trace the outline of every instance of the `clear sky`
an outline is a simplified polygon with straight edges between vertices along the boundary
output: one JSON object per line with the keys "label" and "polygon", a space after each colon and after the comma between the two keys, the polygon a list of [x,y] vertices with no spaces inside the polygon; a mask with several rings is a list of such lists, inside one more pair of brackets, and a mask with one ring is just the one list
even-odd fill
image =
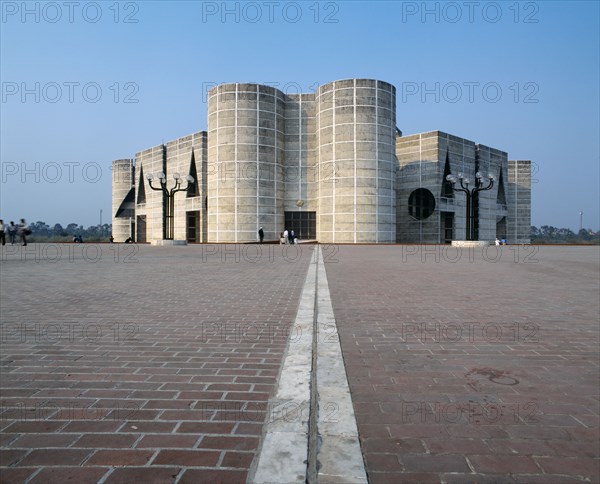
{"label": "clear sky", "polygon": [[397,87],[397,125],[406,134],[440,130],[509,152],[509,159],[529,159],[533,161],[532,224],[579,228],[580,211],[584,211],[583,226],[599,230],[600,39],[599,2],[462,2],[261,1],[255,2],[114,2],[39,2],[3,1],[1,25],[1,219],[88,224],[111,221],[111,160],[134,157],[137,151],[207,128],[205,91],[221,82],[254,82],[270,84],[288,92],[311,92],[317,85],[342,78],[375,78],[392,83]]}

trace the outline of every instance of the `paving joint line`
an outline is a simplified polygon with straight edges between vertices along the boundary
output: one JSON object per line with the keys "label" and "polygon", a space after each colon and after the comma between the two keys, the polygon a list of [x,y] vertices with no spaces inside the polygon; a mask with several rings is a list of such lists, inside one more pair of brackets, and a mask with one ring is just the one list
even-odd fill
{"label": "paving joint line", "polygon": [[318,450],[318,483],[364,484],[368,482],[358,435],[358,430],[342,352],[339,338],[339,334],[333,310],[324,262],[321,257],[317,270],[318,285],[317,290],[317,319],[318,335],[317,356],[318,424],[320,446]]}
{"label": "paving joint line", "polygon": [[313,334],[311,352],[312,350],[312,361],[310,385],[310,411],[308,428],[309,432],[308,441],[308,456],[306,482],[308,484],[316,484],[318,481],[318,470],[319,466],[318,457],[319,438],[318,427],[318,384],[317,379],[318,357],[318,294],[319,260],[320,254],[318,246],[314,251],[313,256],[316,261],[315,282],[315,287],[313,303]]}

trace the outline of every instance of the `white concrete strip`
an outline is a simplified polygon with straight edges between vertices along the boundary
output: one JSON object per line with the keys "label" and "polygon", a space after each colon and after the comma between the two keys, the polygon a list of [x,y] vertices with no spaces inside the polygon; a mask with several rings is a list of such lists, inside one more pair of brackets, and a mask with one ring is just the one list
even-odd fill
{"label": "white concrete strip", "polygon": [[317,312],[317,355],[318,431],[321,444],[317,454],[319,483],[368,483],[360,446],[356,421],[342,355],[337,328],[332,306],[325,268],[319,247],[318,263]]}
{"label": "white concrete strip", "polygon": [[[266,431],[260,453],[248,477],[248,483],[264,484],[305,483],[309,475],[308,458],[310,411],[317,412],[318,449],[317,454],[317,482],[325,484],[334,483],[368,483],[358,436],[358,432],[335,319],[320,247],[316,247],[307,274],[293,331],[290,335],[276,394],[270,402]],[[318,395],[316,408],[311,409],[310,401],[311,393],[310,385],[313,355],[313,328],[315,324],[315,296],[316,300],[317,355],[316,362],[316,390]]]}
{"label": "white concrete strip", "polygon": [[266,432],[255,467],[249,472],[248,482],[259,484],[305,483],[307,474],[308,446],[308,426],[310,410],[310,380],[311,376],[315,294],[316,288],[316,249],[306,277],[294,326],[289,336],[288,345],[279,380],[278,388],[274,398],[270,401]]}

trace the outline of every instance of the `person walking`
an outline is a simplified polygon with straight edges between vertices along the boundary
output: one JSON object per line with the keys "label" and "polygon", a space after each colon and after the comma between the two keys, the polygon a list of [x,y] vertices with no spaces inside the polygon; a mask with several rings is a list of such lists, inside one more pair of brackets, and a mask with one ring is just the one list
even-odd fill
{"label": "person walking", "polygon": [[17,228],[14,223],[14,221],[11,221],[9,225],[7,227],[9,238],[11,245],[14,245],[16,237],[17,229]]}
{"label": "person walking", "polygon": [[25,221],[25,219],[21,219],[20,222],[18,231],[21,237],[23,244],[21,245],[25,246],[27,245],[27,241],[26,236],[30,234],[31,232],[27,225]]}
{"label": "person walking", "polygon": [[1,245],[4,246],[6,242],[6,235],[5,231],[7,228],[2,219],[0,219],[0,235]]}
{"label": "person walking", "polygon": [[262,227],[260,227],[258,231],[259,239],[261,244],[263,243],[264,237],[264,232]]}
{"label": "person walking", "polygon": [[283,243],[286,244],[288,243],[288,240],[289,234],[287,229],[285,229],[283,233]]}

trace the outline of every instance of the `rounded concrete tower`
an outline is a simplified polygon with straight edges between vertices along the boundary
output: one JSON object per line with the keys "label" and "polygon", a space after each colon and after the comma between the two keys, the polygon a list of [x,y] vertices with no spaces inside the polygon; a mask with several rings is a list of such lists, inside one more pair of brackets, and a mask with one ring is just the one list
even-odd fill
{"label": "rounded concrete tower", "polygon": [[284,145],[284,94],[275,88],[254,84],[235,83],[219,85],[208,92],[208,153],[207,186],[208,242],[256,242],[259,228],[263,227],[266,240],[276,240],[284,222],[283,199],[284,192],[283,173]]}
{"label": "rounded concrete tower", "polygon": [[351,79],[332,82],[321,86],[317,93],[318,202],[317,221],[317,234],[319,242],[362,243],[394,243],[396,239],[395,156],[396,121],[395,114],[395,88],[389,83],[367,79]]}
{"label": "rounded concrete tower", "polygon": [[112,232],[115,242],[124,242],[128,237],[132,236],[132,225],[135,221],[135,200],[134,177],[134,168],[131,159],[121,159],[113,161],[112,166]]}

